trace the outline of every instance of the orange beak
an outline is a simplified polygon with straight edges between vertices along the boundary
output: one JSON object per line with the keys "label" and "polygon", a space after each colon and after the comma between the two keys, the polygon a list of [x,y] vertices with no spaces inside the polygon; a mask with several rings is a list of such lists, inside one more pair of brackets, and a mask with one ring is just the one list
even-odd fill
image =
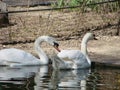
{"label": "orange beak", "polygon": [[59,53],[61,51],[58,46],[54,46],[54,47]]}
{"label": "orange beak", "polygon": [[59,49],[59,44],[54,42],[54,46],[53,46],[58,52],[62,51]]}

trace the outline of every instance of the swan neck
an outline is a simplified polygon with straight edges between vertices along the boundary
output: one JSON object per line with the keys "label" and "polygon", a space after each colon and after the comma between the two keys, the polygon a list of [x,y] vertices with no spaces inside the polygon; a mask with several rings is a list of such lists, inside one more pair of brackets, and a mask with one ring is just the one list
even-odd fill
{"label": "swan neck", "polygon": [[81,47],[81,51],[85,56],[87,53],[87,46],[82,44]]}
{"label": "swan neck", "polygon": [[48,64],[48,57],[47,56],[40,46],[41,43],[45,41],[45,39],[40,37],[38,38],[37,38],[34,44],[35,44],[35,49],[39,57],[42,64]]}
{"label": "swan neck", "polygon": [[88,40],[85,38],[82,39],[81,47],[81,51],[86,57],[87,53],[87,44]]}
{"label": "swan neck", "polygon": [[88,40],[89,39],[84,37],[81,44],[81,51],[86,57],[89,64],[91,65],[91,61],[88,55],[87,46]]}

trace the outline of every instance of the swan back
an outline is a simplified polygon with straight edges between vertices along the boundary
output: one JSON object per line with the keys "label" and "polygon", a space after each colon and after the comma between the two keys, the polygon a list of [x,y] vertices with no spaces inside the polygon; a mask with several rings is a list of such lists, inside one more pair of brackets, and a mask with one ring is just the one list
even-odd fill
{"label": "swan back", "polygon": [[63,60],[67,62],[72,61],[70,62],[74,65],[70,68],[75,68],[73,69],[79,68],[90,67],[90,65],[88,61],[86,56],[79,50],[63,50],[59,53],[58,54],[57,56],[61,59],[65,59]]}
{"label": "swan back", "polygon": [[22,50],[13,48],[8,48],[10,49],[6,49],[0,50],[0,65],[34,65],[32,64],[37,65],[41,64],[40,63],[39,59],[38,59],[29,53],[26,52]]}

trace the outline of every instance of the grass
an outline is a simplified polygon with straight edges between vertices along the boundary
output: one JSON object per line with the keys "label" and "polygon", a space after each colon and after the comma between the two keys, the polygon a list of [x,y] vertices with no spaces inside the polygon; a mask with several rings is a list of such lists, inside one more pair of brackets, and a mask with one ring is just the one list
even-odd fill
{"label": "grass", "polygon": [[[80,8],[83,12],[90,11],[95,11],[100,13],[101,12],[112,12],[116,11],[120,9],[120,1],[119,0],[115,2],[111,2],[100,4],[93,4],[96,3],[105,2],[105,0],[58,0],[57,4],[52,5],[57,7],[61,8],[59,7],[73,6],[80,6]],[[92,4],[94,5],[91,5]]]}

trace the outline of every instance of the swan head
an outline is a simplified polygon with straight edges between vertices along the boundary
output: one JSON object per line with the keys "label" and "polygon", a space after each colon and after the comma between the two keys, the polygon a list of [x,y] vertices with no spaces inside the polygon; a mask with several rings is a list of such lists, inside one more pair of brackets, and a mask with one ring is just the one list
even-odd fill
{"label": "swan head", "polygon": [[43,43],[41,42],[46,42],[51,45],[58,51],[60,51],[58,47],[59,47],[59,45],[55,38],[54,38],[50,36],[41,36],[37,38],[34,44],[35,44],[35,49],[38,51],[39,44]]}
{"label": "swan head", "polygon": [[58,51],[60,52],[60,50],[59,47],[58,49],[59,45],[55,38],[54,38],[50,36],[42,36],[44,37],[46,42],[47,42],[51,45]]}
{"label": "swan head", "polygon": [[89,40],[97,40],[97,37],[96,39],[95,34],[91,33],[86,33],[84,37],[83,36],[83,41],[87,43]]}

